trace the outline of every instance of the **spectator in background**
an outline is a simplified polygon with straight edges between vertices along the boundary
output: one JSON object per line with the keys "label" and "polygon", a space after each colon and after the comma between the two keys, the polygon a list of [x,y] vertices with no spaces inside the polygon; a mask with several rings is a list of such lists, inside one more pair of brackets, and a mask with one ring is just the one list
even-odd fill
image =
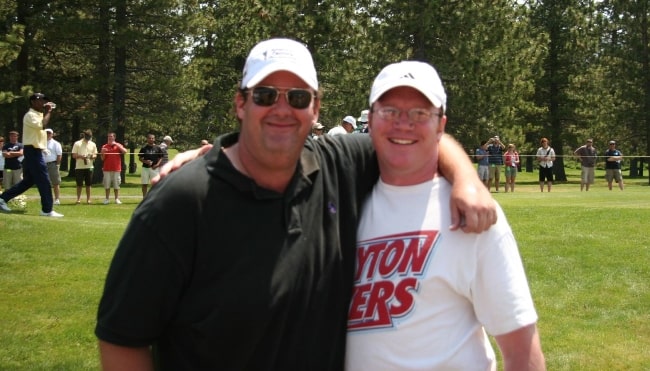
{"label": "spectator in background", "polygon": [[143,165],[142,164],[141,182],[143,199],[145,197],[148,191],[148,186],[153,178],[158,174],[158,170],[161,164],[163,156],[163,152],[159,145],[155,145],[155,135],[151,134],[147,134],[147,142],[140,150],[138,156]]}
{"label": "spectator in background", "polygon": [[359,131],[361,133],[368,133],[368,120],[369,110],[365,109],[366,110],[362,110],[360,116],[357,120],[359,124],[358,126],[360,126]]}
{"label": "spectator in background", "polygon": [[494,184],[496,192],[499,192],[500,178],[501,169],[503,165],[503,150],[505,149],[505,145],[501,142],[499,136],[495,136],[489,139],[488,142],[487,151],[489,155],[489,170],[488,191],[491,187],[491,184]]}
{"label": "spectator in background", "polygon": [[312,133],[311,137],[314,139],[318,139],[321,135],[322,137],[325,128],[320,122],[316,122],[312,127]]}
{"label": "spectator in background", "polygon": [[90,129],[86,129],[83,133],[83,138],[73,143],[72,156],[76,161],[75,167],[76,189],[77,198],[76,203],[80,205],[82,189],[85,184],[86,203],[91,204],[92,173],[94,169],[94,161],[98,155],[98,151],[96,145],[92,140],[92,132]]}
{"label": "spectator in background", "polygon": [[478,164],[478,175],[481,180],[488,189],[490,188],[489,183],[490,174],[489,173],[489,155],[487,151],[487,145],[488,141],[482,141],[479,148],[476,149],[475,153],[475,157]]}
{"label": "spectator in background", "polygon": [[340,124],[333,128],[328,131],[328,135],[334,136],[348,134],[354,132],[356,129],[356,119],[351,116],[347,116],[343,118]]}
{"label": "spectator in background", "polygon": [[587,139],[585,144],[574,151],[574,156],[577,156],[581,163],[581,181],[580,188],[582,192],[583,190],[589,191],[590,185],[594,183],[595,173],[595,167],[597,155],[597,150],[593,146],[593,140],[591,139]]}
{"label": "spectator in background", "polygon": [[543,192],[544,188],[544,180],[547,184],[547,192],[551,191],[553,179],[553,162],[555,159],[555,154],[554,149],[550,147],[548,138],[541,138],[541,147],[538,148],[536,156],[539,163],[539,179],[540,191]]}
{"label": "spectator in background", "polygon": [[50,183],[52,187],[54,195],[54,205],[60,205],[60,186],[61,182],[60,167],[62,156],[62,147],[60,143],[54,139],[54,132],[50,127],[44,130],[47,134],[47,148],[44,152],[44,160],[47,166]]}
{"label": "spectator in background", "polygon": [[7,212],[11,211],[7,204],[8,201],[26,191],[34,185],[37,186],[41,200],[41,210],[40,215],[47,217],[63,217],[63,215],[53,210],[53,202],[51,186],[49,181],[47,167],[43,158],[43,152],[47,147],[47,136],[44,130],[49,123],[51,116],[51,111],[55,105],[43,93],[34,93],[29,97],[30,107],[29,111],[23,116],[23,126],[24,142],[23,153],[24,157],[23,164],[23,179],[14,186],[4,192],[0,197],[0,210]]}
{"label": "spectator in background", "polygon": [[2,182],[3,184],[3,176],[4,172],[5,160],[4,156],[2,154],[2,148],[4,147],[5,141],[4,137],[0,135],[0,192],[2,192],[3,187]]}
{"label": "spectator in background", "polygon": [[162,166],[168,162],[169,158],[168,154],[168,150],[169,146],[173,143],[173,141],[171,137],[167,135],[163,139],[163,140],[159,146],[160,148],[163,152],[163,157],[161,161],[160,166]]}
{"label": "spectator in background", "polygon": [[506,194],[509,190],[514,193],[514,189],[519,163],[520,163],[519,154],[517,153],[515,145],[511,143],[507,146],[507,151],[504,155],[505,169],[505,175],[506,179],[505,190]]}
{"label": "spectator in background", "polygon": [[617,182],[620,190],[623,190],[624,188],[623,180],[621,172],[621,166],[623,155],[616,147],[616,142],[610,139],[608,149],[605,153],[606,162],[605,166],[606,170],[606,179],[608,183],[608,187],[611,192],[613,180]]}
{"label": "spectator in background", "polygon": [[204,146],[209,144],[208,140],[204,139],[202,139],[200,143],[200,146]]}
{"label": "spectator in background", "polygon": [[20,159],[23,155],[24,151],[24,147],[22,143],[18,141],[19,133],[16,131],[9,131],[9,141],[5,143],[2,149],[2,155],[5,160],[3,186],[6,191],[21,181],[23,177],[22,163]]}
{"label": "spectator in background", "polygon": [[116,134],[113,132],[109,132],[107,136],[107,143],[102,146],[101,151],[101,156],[103,163],[103,184],[105,191],[105,197],[104,204],[109,204],[110,194],[110,188],[113,186],[115,202],[118,205],[122,203],[119,198],[119,193],[121,182],[121,170],[122,160],[121,155],[127,152],[127,149],[121,144],[116,141]]}

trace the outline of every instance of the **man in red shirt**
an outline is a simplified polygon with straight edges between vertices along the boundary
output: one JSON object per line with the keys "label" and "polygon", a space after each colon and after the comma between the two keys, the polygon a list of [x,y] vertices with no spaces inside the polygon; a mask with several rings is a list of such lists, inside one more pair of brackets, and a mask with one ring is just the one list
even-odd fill
{"label": "man in red shirt", "polygon": [[111,186],[114,188],[115,203],[119,204],[123,203],[119,199],[119,192],[121,181],[121,164],[122,160],[120,155],[126,153],[127,149],[121,144],[115,141],[116,136],[114,132],[109,132],[107,139],[107,143],[102,146],[101,151],[101,156],[103,163],[103,183],[105,190],[105,197],[104,204],[109,204],[110,190]]}

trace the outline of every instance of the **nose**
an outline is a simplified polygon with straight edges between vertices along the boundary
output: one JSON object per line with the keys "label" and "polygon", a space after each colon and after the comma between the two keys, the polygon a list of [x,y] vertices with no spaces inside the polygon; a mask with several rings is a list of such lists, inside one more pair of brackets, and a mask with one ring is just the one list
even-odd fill
{"label": "nose", "polygon": [[395,119],[394,124],[395,126],[399,127],[404,125],[407,127],[412,127],[413,125],[409,117],[408,111],[407,110],[404,110],[400,111],[399,116]]}

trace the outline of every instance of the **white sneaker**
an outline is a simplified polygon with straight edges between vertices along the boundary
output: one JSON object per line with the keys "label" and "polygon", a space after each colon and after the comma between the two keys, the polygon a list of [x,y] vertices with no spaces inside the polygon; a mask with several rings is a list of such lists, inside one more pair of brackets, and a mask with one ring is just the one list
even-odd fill
{"label": "white sneaker", "polygon": [[109,204],[109,199],[105,199],[103,202],[104,206],[105,205]]}
{"label": "white sneaker", "polygon": [[115,199],[115,204],[119,205],[123,203],[118,199]]}
{"label": "white sneaker", "polygon": [[60,201],[61,200],[57,199],[55,200],[54,200],[53,204],[56,205],[60,205]]}
{"label": "white sneaker", "polygon": [[5,200],[1,198],[0,199],[0,210],[2,210],[6,212],[11,212],[11,210],[8,206]]}
{"label": "white sneaker", "polygon": [[42,211],[40,212],[40,216],[53,217],[63,217],[64,215],[57,212],[53,210],[51,212],[47,213],[46,213]]}

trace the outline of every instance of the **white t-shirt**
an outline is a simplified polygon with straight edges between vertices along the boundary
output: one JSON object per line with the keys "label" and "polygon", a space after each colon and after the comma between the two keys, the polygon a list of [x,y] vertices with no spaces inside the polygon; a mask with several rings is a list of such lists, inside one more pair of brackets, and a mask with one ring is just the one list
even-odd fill
{"label": "white t-shirt", "polygon": [[516,242],[503,212],[498,206],[498,223],[482,234],[470,234],[448,231],[451,220],[449,205],[451,187],[445,179],[438,177],[430,181],[415,186],[397,187],[378,182],[363,208],[358,237],[355,288],[349,315],[346,357],[346,370],[488,370],[496,368],[495,355],[485,331],[492,335],[505,334],[536,322],[537,317]]}
{"label": "white t-shirt", "polygon": [[327,134],[332,136],[339,135],[344,135],[349,133],[341,126],[339,125],[329,130]]}
{"label": "white t-shirt", "polygon": [[544,156],[544,157],[548,156],[548,160],[544,159],[539,161],[540,162],[540,166],[549,168],[553,166],[553,162],[552,158],[555,157],[555,152],[550,146],[546,148],[546,149],[542,147],[539,147],[537,151],[537,156]]}
{"label": "white t-shirt", "polygon": [[53,139],[49,139],[47,142],[47,148],[49,152],[49,154],[44,156],[44,160],[46,163],[56,161],[57,157],[62,155],[62,148],[61,144],[57,141]]}

